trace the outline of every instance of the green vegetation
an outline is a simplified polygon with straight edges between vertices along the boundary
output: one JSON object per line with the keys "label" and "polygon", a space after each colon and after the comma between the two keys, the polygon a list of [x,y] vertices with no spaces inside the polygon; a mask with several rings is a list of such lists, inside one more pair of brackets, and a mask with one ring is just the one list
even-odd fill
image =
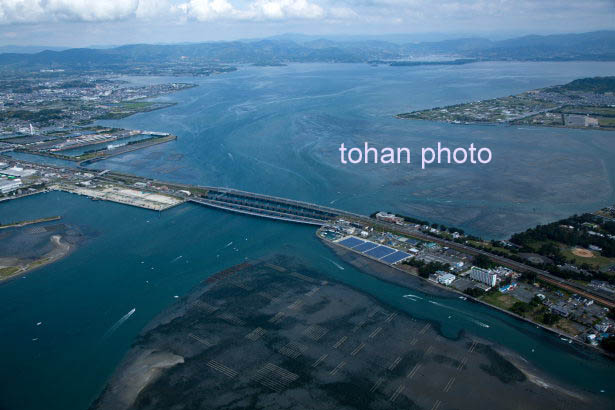
{"label": "green vegetation", "polygon": [[65,116],[61,109],[41,109],[37,111],[23,110],[9,110],[0,112],[0,121],[7,121],[13,119],[18,119],[28,121],[45,123],[51,120],[64,118]]}
{"label": "green vegetation", "polygon": [[505,123],[519,125],[523,124],[545,126],[604,129],[609,130],[615,129],[615,97],[613,97],[615,77],[595,77],[575,80],[567,84],[558,86],[528,91],[520,94],[492,99],[459,104],[398,114],[398,118],[449,122],[456,123]]}
{"label": "green vegetation", "polygon": [[[609,221],[603,221],[601,218],[591,214],[584,214],[579,216],[575,215],[569,218],[545,225],[539,225],[522,233],[514,234],[511,238],[511,242],[526,248],[530,248],[529,244],[538,241],[550,241],[563,244],[569,246],[574,246],[586,248],[591,245],[595,245],[602,248],[602,255],[608,257],[615,257],[615,240],[609,238],[607,235],[615,235],[615,222]],[[536,253],[563,261],[560,248],[552,244],[545,244],[538,249]],[[601,235],[590,234],[589,232],[594,232]]]}
{"label": "green vegetation", "polygon": [[483,290],[479,288],[468,288],[464,290],[464,293],[469,295],[470,296],[477,298],[485,294],[486,292]]}
{"label": "green vegetation", "polygon": [[610,353],[615,353],[615,336],[611,336],[613,337],[605,338],[601,341],[600,346],[606,351]]}
{"label": "green vegetation", "polygon": [[479,254],[474,257],[473,262],[474,265],[481,268],[488,269],[493,268],[497,266],[489,257],[483,254]]}
{"label": "green vegetation", "polygon": [[121,119],[140,112],[147,112],[169,107],[175,105],[174,103],[149,102],[147,101],[127,101],[116,104],[111,109],[111,110],[98,117],[98,119]]}
{"label": "green vegetation", "polygon": [[[463,235],[465,232],[463,229],[452,226],[446,226],[442,224],[434,223],[430,223],[429,221],[423,220],[408,216],[399,214],[389,211],[387,212],[393,214],[402,218],[407,223],[417,224],[430,226],[434,228],[439,229],[442,231],[447,231],[451,233],[456,232]],[[370,218],[375,218],[378,212],[373,212],[370,216]]]}
{"label": "green vegetation", "polygon": [[532,306],[528,303],[523,302],[521,301],[517,301],[511,306],[510,311],[517,314],[521,316],[526,316],[524,315],[532,310]]}
{"label": "green vegetation", "polygon": [[0,278],[7,278],[13,275],[19,271],[20,269],[19,267],[13,266],[9,266],[11,267],[6,267],[0,268]]}
{"label": "green vegetation", "polygon": [[416,259],[412,259],[406,260],[402,263],[418,268],[418,275],[424,278],[428,278],[432,274],[439,270],[448,271],[451,265],[437,262],[431,262],[427,263],[421,260]]}
{"label": "green vegetation", "polygon": [[541,322],[546,325],[548,326],[552,326],[558,322],[561,317],[559,315],[546,312],[545,312],[542,317]]}
{"label": "green vegetation", "polygon": [[577,79],[567,84],[548,88],[547,91],[555,92],[570,91],[577,91],[598,93],[615,92],[615,76],[610,76],[606,77],[598,77]]}

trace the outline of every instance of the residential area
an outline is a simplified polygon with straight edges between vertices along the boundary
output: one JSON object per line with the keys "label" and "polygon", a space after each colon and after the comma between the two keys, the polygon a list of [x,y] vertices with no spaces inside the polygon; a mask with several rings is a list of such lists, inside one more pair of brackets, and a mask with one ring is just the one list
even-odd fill
{"label": "residential area", "polygon": [[[541,280],[534,272],[523,272],[499,265],[483,255],[474,255],[444,246],[436,242],[405,235],[348,219],[339,219],[318,231],[318,236],[337,245],[405,272],[419,276],[437,286],[441,286],[460,293],[460,298],[472,298],[558,332],[564,340],[580,342],[599,347],[602,341],[615,337],[615,312],[591,299]],[[436,237],[445,236],[467,244],[475,242],[477,238],[464,234],[461,229],[421,223],[407,222],[408,218],[385,212],[377,212],[372,215],[376,221],[384,221],[413,229],[418,233],[428,233]],[[608,281],[592,279],[585,284],[601,292],[615,294],[615,286]]]}

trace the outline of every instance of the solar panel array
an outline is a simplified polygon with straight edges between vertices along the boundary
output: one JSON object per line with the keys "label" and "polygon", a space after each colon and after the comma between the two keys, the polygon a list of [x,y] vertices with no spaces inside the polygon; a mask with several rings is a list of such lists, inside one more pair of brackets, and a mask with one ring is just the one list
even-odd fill
{"label": "solar panel array", "polygon": [[366,242],[353,248],[355,250],[360,252],[364,252],[374,248],[378,247],[378,245],[371,242]]}
{"label": "solar panel array", "polygon": [[361,240],[355,237],[349,237],[338,242],[338,243],[368,256],[378,259],[389,264],[393,264],[402,260],[410,256],[408,253],[368,241]]}
{"label": "solar panel array", "polygon": [[398,251],[396,252],[388,255],[380,259],[384,262],[391,264],[398,262],[409,256],[411,256],[407,253],[402,251]]}
{"label": "solar panel array", "polygon": [[390,248],[385,246],[379,246],[375,248],[365,252],[365,254],[379,259],[395,252],[395,249]]}
{"label": "solar panel array", "polygon": [[353,237],[349,237],[339,242],[339,244],[343,245],[347,247],[352,248],[358,245],[365,243],[365,242],[357,238]]}

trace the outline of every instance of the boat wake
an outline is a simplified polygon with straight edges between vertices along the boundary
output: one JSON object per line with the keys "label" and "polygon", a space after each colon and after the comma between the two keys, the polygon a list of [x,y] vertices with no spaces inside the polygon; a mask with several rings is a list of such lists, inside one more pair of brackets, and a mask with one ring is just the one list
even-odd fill
{"label": "boat wake", "polygon": [[418,296],[411,294],[406,294],[408,295],[403,295],[404,298],[413,300],[420,299],[422,300],[422,298]]}
{"label": "boat wake", "polygon": [[429,303],[460,313],[463,317],[465,316],[467,320],[468,320],[475,324],[485,328],[490,328],[490,325],[467,316],[467,313],[459,309],[445,305],[435,301],[429,300]]}
{"label": "boat wake", "polygon": [[136,309],[134,308],[133,308],[126,314],[121,318],[112,326],[108,329],[106,333],[104,334],[103,339],[105,339],[112,335],[119,327],[135,313]]}
{"label": "boat wake", "polygon": [[345,270],[345,268],[339,264],[332,260],[328,258],[324,258],[333,264],[334,265],[341,270]]}
{"label": "boat wake", "polygon": [[486,328],[490,328],[490,325],[484,323],[477,320],[471,319],[472,322],[482,327]]}
{"label": "boat wake", "polygon": [[177,257],[172,260],[171,263],[175,262],[180,259],[184,257],[181,255]]}

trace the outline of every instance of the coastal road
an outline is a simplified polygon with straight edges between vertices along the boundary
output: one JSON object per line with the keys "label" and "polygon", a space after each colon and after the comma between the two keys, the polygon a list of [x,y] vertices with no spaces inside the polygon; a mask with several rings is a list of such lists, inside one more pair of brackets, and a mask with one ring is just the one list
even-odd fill
{"label": "coastal road", "polygon": [[[391,231],[399,232],[410,237],[425,241],[430,241],[472,255],[483,254],[495,262],[518,271],[527,271],[536,273],[539,279],[578,294],[610,308],[615,308],[615,297],[596,293],[586,287],[553,275],[546,271],[485,251],[452,241],[428,235],[416,229],[373,219],[367,216],[310,203],[231,189],[232,188],[207,187],[158,181],[142,177],[106,171],[103,177],[104,170],[98,170],[91,168],[81,168],[74,171],[85,170],[99,173],[98,178],[124,184],[123,178],[128,177],[131,181],[130,186],[137,181],[148,183],[155,182],[165,184],[176,192],[164,192],[168,195],[170,194],[180,197],[185,200],[192,199],[189,195],[182,194],[178,190],[184,189],[197,192],[201,191],[216,190],[239,195],[244,195],[251,198],[261,198],[266,201],[286,206],[299,207],[327,213],[332,217],[340,217],[356,221],[363,224],[379,227]],[[35,168],[60,169],[59,167],[34,163],[27,161],[19,161]],[[258,213],[239,209],[227,209],[230,211],[242,213],[249,213],[256,216],[266,216]],[[322,225],[328,224],[326,220],[321,220]]]}
{"label": "coastal road", "polygon": [[483,254],[498,264],[519,271],[527,271],[536,273],[538,278],[544,281],[578,294],[610,308],[615,308],[615,298],[605,295],[597,294],[586,287],[577,284],[556,276],[546,271],[500,256],[493,254],[489,252],[452,241],[428,235],[415,229],[391,223],[379,221],[366,217],[361,220],[371,225],[380,227],[389,230],[400,232],[414,238],[426,241],[434,242],[447,247],[473,255]]}

